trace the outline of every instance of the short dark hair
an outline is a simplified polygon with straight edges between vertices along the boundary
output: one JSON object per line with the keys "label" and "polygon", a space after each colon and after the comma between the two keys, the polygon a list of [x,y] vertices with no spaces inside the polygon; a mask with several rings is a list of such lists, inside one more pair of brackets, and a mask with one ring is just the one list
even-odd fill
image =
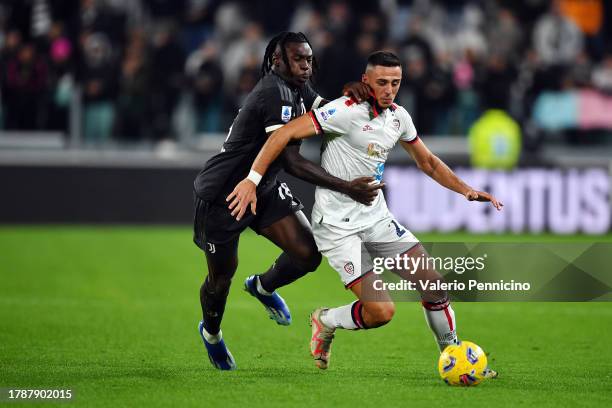
{"label": "short dark hair", "polygon": [[372,66],[378,66],[393,67],[397,66],[401,67],[401,63],[398,57],[393,53],[389,51],[376,51],[368,56],[367,65]]}

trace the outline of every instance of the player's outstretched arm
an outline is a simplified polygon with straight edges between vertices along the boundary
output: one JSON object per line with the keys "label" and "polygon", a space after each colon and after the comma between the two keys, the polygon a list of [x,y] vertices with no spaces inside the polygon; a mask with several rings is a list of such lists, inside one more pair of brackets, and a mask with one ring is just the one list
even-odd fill
{"label": "player's outstretched arm", "polygon": [[375,178],[371,177],[362,177],[349,181],[341,179],[330,174],[319,165],[304,158],[299,152],[299,145],[288,145],[280,156],[283,160],[284,168],[289,174],[315,185],[327,188],[347,195],[357,202],[366,205],[370,205],[378,195],[378,190],[384,187],[384,183],[373,184]]}
{"label": "player's outstretched arm", "polygon": [[419,169],[443,186],[449,189],[465,196],[470,201],[474,201],[491,202],[494,207],[498,210],[502,209],[503,203],[499,202],[496,198],[489,193],[475,190],[460,179],[445,163],[432,153],[420,139],[412,143],[401,141],[402,146],[412,157],[415,161]]}
{"label": "player's outstretched arm", "polygon": [[241,181],[227,198],[226,201],[230,203],[229,207],[236,219],[240,220],[249,206],[253,214],[256,214],[256,188],[259,182],[271,164],[280,154],[291,140],[297,140],[311,137],[317,134],[316,129],[311,119],[308,115],[303,115],[277,130],[270,136],[260,151],[253,164],[248,177]]}

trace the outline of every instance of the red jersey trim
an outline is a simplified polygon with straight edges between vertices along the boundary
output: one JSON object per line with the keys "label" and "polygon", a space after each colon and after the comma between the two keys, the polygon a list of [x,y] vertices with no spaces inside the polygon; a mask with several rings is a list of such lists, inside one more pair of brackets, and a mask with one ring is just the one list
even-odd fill
{"label": "red jersey trim", "polygon": [[308,114],[312,121],[315,128],[317,134],[321,134],[324,133],[322,128],[316,116],[313,111],[309,111]]}

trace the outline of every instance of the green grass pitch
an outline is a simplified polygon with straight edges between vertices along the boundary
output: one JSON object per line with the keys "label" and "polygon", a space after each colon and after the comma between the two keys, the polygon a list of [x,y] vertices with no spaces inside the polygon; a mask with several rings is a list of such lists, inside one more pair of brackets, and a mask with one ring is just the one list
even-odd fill
{"label": "green grass pitch", "polygon": [[[318,305],[337,306],[352,300],[352,293],[345,291],[325,260],[319,270],[281,291],[292,308],[294,322],[289,328],[275,325],[256,301],[241,290],[246,275],[265,270],[279,252],[273,245],[249,232],[241,237],[240,264],[228,302],[223,328],[224,336],[240,367],[234,372],[217,372],[210,366],[196,328],[199,318],[198,288],[205,273],[202,254],[192,243],[189,227],[1,227],[0,232],[0,387],[27,388],[73,388],[76,399],[60,406],[220,406],[261,407],[470,406],[522,406],[527,407],[612,406],[612,365],[609,330],[612,326],[612,303],[455,303],[460,337],[479,343],[489,354],[490,364],[500,372],[500,378],[471,389],[447,387],[436,373],[437,350],[418,304],[400,304],[393,322],[383,328],[362,332],[338,332],[330,370],[317,371],[309,355],[307,314]],[[593,237],[537,237],[418,235],[423,240],[585,240]],[[596,239],[612,241],[610,236]]]}

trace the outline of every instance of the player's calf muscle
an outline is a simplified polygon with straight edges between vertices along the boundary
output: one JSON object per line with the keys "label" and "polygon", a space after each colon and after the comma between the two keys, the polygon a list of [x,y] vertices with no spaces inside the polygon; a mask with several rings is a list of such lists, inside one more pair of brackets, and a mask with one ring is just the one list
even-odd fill
{"label": "player's calf muscle", "polygon": [[363,314],[364,322],[368,328],[373,328],[382,326],[386,324],[391,321],[395,313],[395,306],[393,302],[368,302],[364,303],[363,310]]}
{"label": "player's calf muscle", "polygon": [[371,285],[371,274],[362,282],[360,282],[350,288],[353,292],[363,303],[363,318],[366,328],[373,328],[382,326],[391,321],[395,313],[395,305],[391,300],[386,293],[378,293],[379,296],[378,301],[362,301],[362,290],[365,285]]}

